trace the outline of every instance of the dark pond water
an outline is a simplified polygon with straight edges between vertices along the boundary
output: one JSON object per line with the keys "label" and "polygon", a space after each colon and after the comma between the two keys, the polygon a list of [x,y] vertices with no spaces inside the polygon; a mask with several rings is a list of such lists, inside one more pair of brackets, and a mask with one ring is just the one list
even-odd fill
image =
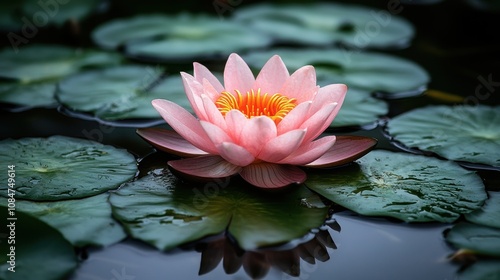
{"label": "dark pond water", "polygon": [[[274,263],[264,279],[440,279],[445,280],[458,279],[461,266],[446,258],[456,250],[445,243],[443,232],[452,225],[439,223],[407,224],[387,219],[362,217],[340,207],[333,207],[333,218],[338,224],[340,231],[327,227],[321,231],[317,238],[329,241],[332,248],[320,245],[315,237],[311,240],[301,240],[317,251],[315,265],[299,259],[296,251],[281,249],[273,254],[266,251],[246,252],[247,261],[255,265],[253,272],[269,265],[269,255],[274,254]],[[500,38],[497,31],[499,11],[475,9],[465,3],[474,1],[432,1],[438,4],[420,5],[410,2],[427,2],[423,1],[406,1],[399,15],[408,19],[416,26],[417,36],[408,48],[392,51],[391,54],[402,56],[418,63],[428,71],[431,77],[429,88],[466,98],[464,102],[475,104],[500,104],[500,86],[494,85],[486,98],[479,99],[476,89],[481,83],[481,77],[500,82]],[[231,276],[226,273],[214,250],[202,255],[201,251],[211,246],[222,248],[225,240],[220,236],[168,252],[161,252],[141,242],[129,239],[104,249],[89,248],[79,252],[84,260],[70,280],[129,279],[249,279],[249,274],[241,267]],[[53,135],[62,135],[90,139],[127,149],[139,158],[151,152],[152,148],[137,136],[133,127],[116,127],[100,124],[94,121],[77,119],[60,113],[54,108],[44,109],[34,109],[17,113],[0,110],[0,139],[28,137],[45,137]],[[447,103],[449,96],[426,96],[389,101],[389,117],[431,103]],[[341,130],[337,134],[352,134],[370,136],[379,139],[378,149],[398,150],[384,135],[381,126],[371,130]],[[488,190],[500,190],[499,172],[479,172],[485,182]],[[187,1],[185,6],[175,8],[214,13],[212,5],[195,1]],[[33,41],[63,42],[73,45],[80,43],[76,39],[45,34]],[[349,1],[369,5],[378,10],[386,10],[392,1]],[[131,14],[136,4],[125,3],[115,14]],[[299,277],[293,277],[282,270],[300,271]],[[146,5],[154,5],[155,1],[146,1]],[[200,270],[206,271],[199,277]],[[243,1],[242,6],[251,2]],[[83,40],[82,44],[89,44]]]}
{"label": "dark pond water", "polygon": [[[327,233],[338,248],[325,248],[315,243],[310,247],[312,252],[317,252],[318,257],[313,265],[303,260],[294,262],[285,257],[281,256],[283,264],[279,267],[275,264],[264,279],[456,279],[456,272],[459,266],[447,261],[447,255],[453,252],[444,242],[441,234],[449,225],[438,224],[410,225],[389,222],[383,219],[362,218],[348,211],[333,215],[341,228],[340,232],[328,228]],[[103,250],[90,250],[88,258],[71,280],[98,279],[109,279],[118,275],[129,277],[124,279],[170,279],[196,279],[200,268],[201,253],[194,250],[180,250],[170,253],[162,253],[153,248],[131,241],[127,241]],[[201,279],[247,279],[248,277],[243,267],[231,275],[225,274],[222,262],[211,271],[199,277]],[[297,263],[301,273],[299,277],[292,277],[281,269],[296,269]],[[254,256],[260,261],[272,260],[261,253]],[[164,278],[158,277],[165,274]]]}

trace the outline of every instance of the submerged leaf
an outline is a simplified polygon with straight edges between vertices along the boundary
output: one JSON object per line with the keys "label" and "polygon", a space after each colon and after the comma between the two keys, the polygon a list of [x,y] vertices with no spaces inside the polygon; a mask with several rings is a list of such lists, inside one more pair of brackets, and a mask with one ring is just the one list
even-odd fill
{"label": "submerged leaf", "polygon": [[475,106],[430,106],[413,110],[395,117],[387,123],[387,131],[394,139],[409,147],[432,152],[451,160],[485,164],[500,168],[500,106],[493,107],[481,105]]}
{"label": "submerged leaf", "polygon": [[339,169],[335,169],[328,172],[309,174],[306,183],[308,187],[334,202],[363,215],[389,216],[410,222],[424,222],[429,221],[452,222],[459,218],[461,214],[468,213],[481,207],[486,197],[482,180],[475,173],[464,169],[452,162],[427,157],[408,154],[375,150],[356,161],[357,165]]}
{"label": "submerged leaf", "polygon": [[[124,182],[132,179],[137,171],[137,165],[134,157],[126,151],[93,141],[61,136],[54,136],[47,138],[23,138],[18,140],[8,139],[0,141],[0,161],[15,165],[16,179],[15,184],[16,198],[43,201],[51,201],[86,197],[102,193],[108,190],[116,188]],[[7,196],[7,185],[0,186],[1,196]],[[0,179],[7,183],[8,173],[0,173]]]}
{"label": "submerged leaf", "polygon": [[220,233],[227,229],[243,249],[254,249],[258,247],[280,244],[305,235],[313,228],[319,227],[324,221],[327,211],[317,196],[302,186],[291,189],[286,192],[274,193],[264,192],[250,187],[241,181],[218,180],[204,184],[188,185],[180,182],[167,170],[157,170],[136,181],[126,184],[116,192],[112,193],[110,199],[115,217],[121,221],[134,238],[140,239],[152,244],[163,251],[203,237]]}

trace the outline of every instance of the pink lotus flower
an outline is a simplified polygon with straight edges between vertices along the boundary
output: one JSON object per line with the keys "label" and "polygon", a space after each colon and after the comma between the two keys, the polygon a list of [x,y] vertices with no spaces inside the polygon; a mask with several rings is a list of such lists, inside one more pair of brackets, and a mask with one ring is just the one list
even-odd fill
{"label": "pink lotus flower", "polygon": [[157,99],[151,102],[165,120],[175,131],[154,128],[140,129],[138,134],[158,149],[187,158],[169,161],[168,165],[175,170],[186,175],[205,178],[220,178],[238,174],[245,180],[255,186],[265,188],[276,188],[286,186],[292,183],[303,183],[306,179],[306,173],[297,166],[316,167],[328,167],[347,163],[362,156],[375,146],[376,140],[364,137],[344,136],[336,146],[336,136],[319,137],[331,123],[340,109],[347,90],[345,84],[332,84],[321,88],[316,85],[316,75],[313,66],[304,66],[290,75],[281,58],[275,55],[267,62],[256,79],[242,58],[235,54],[231,54],[226,64],[224,72],[224,86],[205,66],[194,62],[194,76],[181,72],[186,93],[197,118],[172,101]]}

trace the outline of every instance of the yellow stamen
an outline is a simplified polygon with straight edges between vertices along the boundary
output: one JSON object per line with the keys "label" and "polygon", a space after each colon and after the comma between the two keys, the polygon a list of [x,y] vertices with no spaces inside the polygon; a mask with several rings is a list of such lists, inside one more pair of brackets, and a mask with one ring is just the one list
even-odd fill
{"label": "yellow stamen", "polygon": [[256,93],[253,89],[245,94],[235,89],[236,96],[226,91],[222,92],[220,96],[215,103],[220,112],[224,115],[234,109],[241,111],[248,119],[256,116],[267,116],[273,120],[277,125],[296,105],[296,98],[289,98],[278,93],[271,95],[267,93],[262,94],[259,88]]}

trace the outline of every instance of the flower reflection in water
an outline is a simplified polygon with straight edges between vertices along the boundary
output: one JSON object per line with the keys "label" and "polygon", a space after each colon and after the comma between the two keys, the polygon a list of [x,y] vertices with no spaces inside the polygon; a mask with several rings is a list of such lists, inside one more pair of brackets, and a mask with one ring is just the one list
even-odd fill
{"label": "flower reflection in water", "polygon": [[[201,252],[201,262],[199,271],[199,275],[203,275],[208,273],[215,269],[221,262],[225,273],[230,274],[234,274],[242,267],[247,274],[253,279],[264,278],[272,267],[291,276],[296,277],[301,275],[300,267],[301,259],[311,265],[316,264],[316,261],[324,262],[330,259],[327,248],[336,249],[336,246],[328,230],[324,227],[316,231],[313,237],[307,241],[299,244],[289,243],[280,247],[260,249],[249,251],[242,250],[231,240],[225,236],[196,244],[196,250]],[[327,221],[327,225],[334,230],[340,232],[340,226],[335,220]]]}

